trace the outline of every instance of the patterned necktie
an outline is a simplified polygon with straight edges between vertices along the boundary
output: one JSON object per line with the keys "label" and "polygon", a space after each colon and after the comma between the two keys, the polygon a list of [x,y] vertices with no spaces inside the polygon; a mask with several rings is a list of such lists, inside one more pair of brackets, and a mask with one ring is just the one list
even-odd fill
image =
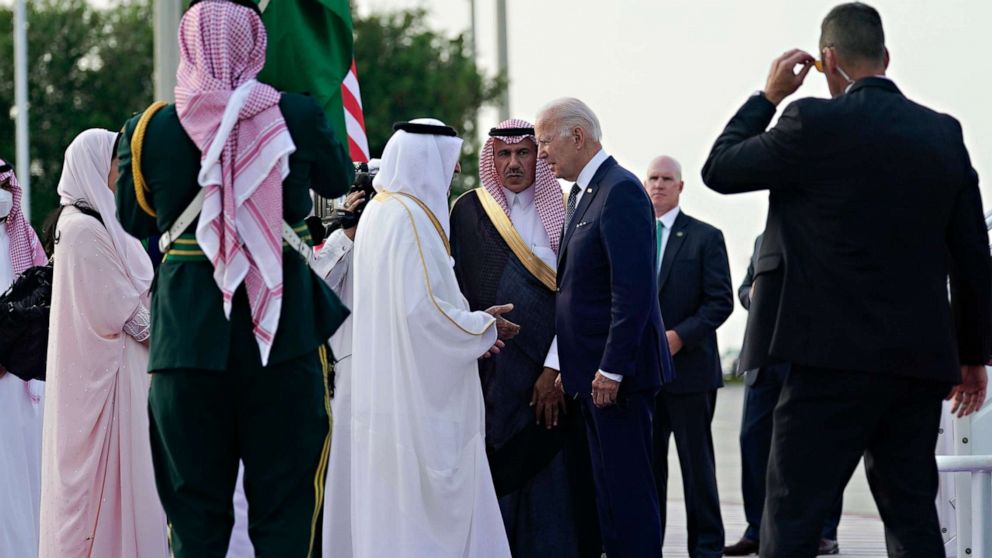
{"label": "patterned necktie", "polygon": [[571,220],[576,208],[578,195],[581,190],[581,188],[576,182],[572,187],[567,201],[565,223],[567,227]]}

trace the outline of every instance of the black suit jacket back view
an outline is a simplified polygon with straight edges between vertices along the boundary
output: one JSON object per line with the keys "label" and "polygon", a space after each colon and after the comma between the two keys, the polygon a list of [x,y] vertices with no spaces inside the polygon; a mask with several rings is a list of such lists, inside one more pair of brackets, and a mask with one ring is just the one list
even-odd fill
{"label": "black suit jacket back view", "polygon": [[[971,165],[958,121],[908,100],[889,79],[877,77],[858,80],[846,94],[830,100],[808,98],[789,104],[775,127],[765,132],[776,108],[764,98],[756,95],[739,110],[718,139],[702,172],[705,183],[717,192],[730,193],[770,189],[769,210],[761,252],[754,266],[755,284],[748,324],[748,341],[742,350],[741,367],[748,370],[777,359],[809,366],[885,373],[953,382],[960,381],[959,364],[984,364],[992,341],[992,275],[977,176]],[[948,276],[952,303],[948,302]]]}

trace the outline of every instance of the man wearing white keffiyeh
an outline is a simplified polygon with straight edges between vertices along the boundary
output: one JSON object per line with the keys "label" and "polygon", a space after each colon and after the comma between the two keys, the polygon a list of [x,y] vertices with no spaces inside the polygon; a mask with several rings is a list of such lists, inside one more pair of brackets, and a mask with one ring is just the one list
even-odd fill
{"label": "man wearing white keffiyeh", "polygon": [[244,487],[249,506],[250,536],[258,555],[302,556],[319,551],[318,525],[329,446],[325,368],[329,356],[323,346],[348,312],[300,256],[281,239],[284,222],[310,243],[303,220],[312,210],[309,188],[328,198],[344,194],[354,175],[346,150],[337,142],[316,102],[302,95],[282,94],[254,79],[265,63],[266,35],[255,4],[249,0],[195,0],[179,24],[180,56],[175,105],[155,105],[126,124],[120,153],[121,173],[117,188],[119,216],[127,231],[141,239],[168,232],[199,192],[203,193],[202,211],[169,244],[152,290],[150,371],[154,373],[149,400],[153,454],[160,497],[172,526],[172,545],[176,556],[224,556],[230,537],[232,497],[240,459],[244,464]]}

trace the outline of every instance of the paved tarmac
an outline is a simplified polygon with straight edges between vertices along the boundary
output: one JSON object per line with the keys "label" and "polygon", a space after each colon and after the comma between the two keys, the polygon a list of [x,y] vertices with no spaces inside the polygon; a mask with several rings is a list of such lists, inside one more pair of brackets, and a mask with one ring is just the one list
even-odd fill
{"label": "paved tarmac", "polygon": [[[713,428],[719,494],[728,542],[734,542],[742,535],[746,525],[743,510],[740,486],[741,472],[739,443],[738,438],[741,420],[744,386],[738,383],[729,385],[719,390]],[[863,466],[860,464],[845,491],[844,500],[844,512],[839,529],[839,542],[842,556],[861,558],[885,556],[883,528],[865,477]],[[669,463],[670,476],[669,481],[668,524],[664,553],[665,557],[687,557],[683,488],[674,442],[670,446]]]}

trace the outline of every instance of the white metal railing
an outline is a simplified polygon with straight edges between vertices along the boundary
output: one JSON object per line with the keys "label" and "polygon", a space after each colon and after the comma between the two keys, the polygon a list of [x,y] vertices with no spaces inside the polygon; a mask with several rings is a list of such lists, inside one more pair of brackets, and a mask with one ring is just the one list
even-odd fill
{"label": "white metal railing", "polygon": [[956,495],[957,558],[967,557],[986,558],[992,557],[992,455],[954,455],[952,456],[937,456],[938,470],[942,473],[970,473],[970,484],[955,482]]}

